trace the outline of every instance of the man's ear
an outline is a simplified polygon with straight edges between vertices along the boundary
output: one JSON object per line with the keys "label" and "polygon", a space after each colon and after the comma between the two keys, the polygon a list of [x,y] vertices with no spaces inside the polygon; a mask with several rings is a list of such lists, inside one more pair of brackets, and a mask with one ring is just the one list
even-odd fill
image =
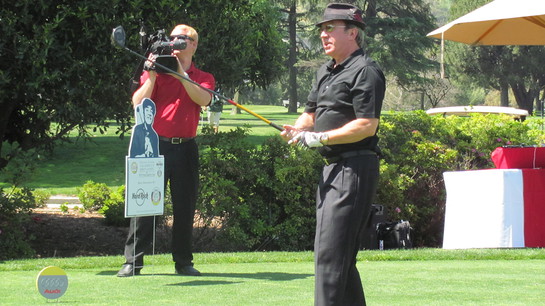
{"label": "man's ear", "polygon": [[354,31],[351,32],[351,37],[355,40],[357,36],[359,31],[358,30],[358,29],[354,27],[354,28],[349,29]]}

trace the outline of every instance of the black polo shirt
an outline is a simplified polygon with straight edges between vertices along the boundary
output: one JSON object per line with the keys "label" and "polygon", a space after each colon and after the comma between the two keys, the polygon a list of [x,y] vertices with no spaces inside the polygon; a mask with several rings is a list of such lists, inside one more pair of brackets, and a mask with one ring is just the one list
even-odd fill
{"label": "black polo shirt", "polygon": [[[382,104],[385,92],[385,77],[379,66],[360,48],[334,68],[335,61],[331,60],[322,66],[317,73],[317,78],[308,97],[305,112],[315,113],[315,124],[314,131],[318,132],[336,129],[357,118],[380,118]],[[378,136],[374,135],[355,143],[325,146],[317,149],[323,156],[331,157],[343,152],[365,149],[377,151]]]}

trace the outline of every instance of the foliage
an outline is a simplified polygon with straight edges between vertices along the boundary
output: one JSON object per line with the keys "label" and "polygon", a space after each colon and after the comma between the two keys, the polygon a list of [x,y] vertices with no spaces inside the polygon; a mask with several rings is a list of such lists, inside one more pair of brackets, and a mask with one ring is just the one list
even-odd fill
{"label": "foliage", "polygon": [[0,167],[0,173],[2,173],[3,180],[10,183],[13,186],[22,186],[31,179],[32,175],[36,172],[37,165],[41,157],[34,149],[24,150],[16,144],[13,145],[7,145],[2,147],[1,149],[5,156],[9,156],[11,162],[4,167]]}
{"label": "foliage", "polygon": [[124,217],[125,211],[125,186],[120,186],[117,190],[110,193],[108,198],[104,201],[104,205],[98,210],[105,218],[106,225],[117,226],[129,226],[130,219]]}
{"label": "foliage", "polygon": [[201,180],[200,197],[196,208],[208,227],[217,226],[217,235],[212,238],[221,241],[217,244],[222,246],[222,250],[295,250],[308,249],[312,246],[314,225],[315,189],[318,178],[317,165],[321,160],[314,152],[298,150],[288,146],[277,137],[271,138],[258,148],[248,143],[245,139],[248,129],[238,128],[226,133],[206,134],[201,137]]}
{"label": "foliage", "polygon": [[92,181],[87,181],[82,187],[79,191],[78,196],[85,209],[91,211],[96,211],[102,208],[105,204],[111,197],[111,191],[105,183],[96,183]]}
{"label": "foliage", "polygon": [[280,76],[283,71],[283,55],[284,45],[277,30],[278,12],[274,10],[269,1],[261,0],[211,0],[207,1],[191,0],[176,1],[172,0],[167,0],[159,2],[132,1],[130,10],[135,19],[124,25],[128,35],[132,34],[132,46],[136,46],[138,39],[137,34],[141,26],[138,21],[142,20],[150,35],[154,30],[165,29],[169,34],[174,25],[182,23],[190,25],[196,29],[199,34],[199,46],[194,58],[197,67],[213,74],[225,93],[232,94],[236,89],[247,86],[252,87],[256,86],[265,87]]}
{"label": "foliage", "polygon": [[28,242],[33,239],[32,233],[27,232],[25,224],[30,221],[29,215],[33,208],[42,207],[49,198],[50,194],[45,191],[35,191],[29,188],[20,188],[28,179],[35,170],[37,157],[35,150],[23,151],[15,145],[15,150],[21,152],[8,167],[4,167],[1,171],[4,176],[5,181],[12,186],[6,191],[0,187],[0,260],[15,258],[24,258],[33,256],[34,252]]}
{"label": "foliage", "polygon": [[7,192],[0,188],[0,260],[19,258],[26,258],[34,256],[34,251],[31,247],[28,241],[33,238],[26,232],[24,224],[30,220],[30,213],[37,205],[31,190],[26,188],[13,188]]}
{"label": "foliage", "polygon": [[[287,145],[277,137],[268,138],[260,147],[248,142],[248,127],[214,134],[212,129],[205,126],[199,139],[201,164],[199,197],[196,214],[198,225],[195,229],[195,248],[204,251],[285,250],[311,250],[314,234],[315,192],[322,163],[321,159],[314,151],[302,150]],[[530,121],[518,122],[507,116],[487,115],[477,115],[465,118],[453,116],[446,117],[434,116],[420,111],[383,116],[380,129],[382,155],[380,180],[376,203],[385,206],[389,221],[404,219],[410,221],[413,228],[415,246],[440,247],[443,232],[445,196],[443,173],[449,171],[492,168],[490,154],[497,147],[505,145],[532,145],[544,140],[541,134],[534,131],[540,128]],[[119,190],[115,195],[104,188],[96,188],[101,185],[90,182],[86,185],[88,197],[107,198],[100,212],[104,214],[109,224],[126,224],[123,215],[123,191]],[[168,195],[165,200],[168,215]]]}
{"label": "foliage", "polygon": [[168,31],[177,23],[187,23],[196,27],[201,37],[196,59],[197,66],[214,74],[218,82],[231,89],[245,85],[266,86],[282,74],[283,44],[275,28],[277,12],[264,0],[221,0],[199,1],[195,0],[150,2],[126,0],[67,1],[63,0],[39,1],[22,0],[3,4],[0,10],[1,29],[0,56],[8,60],[0,62],[0,109],[0,170],[15,156],[3,151],[1,145],[16,144],[24,151],[31,149],[51,149],[59,138],[67,141],[68,133],[76,129],[82,135],[86,135],[85,125],[94,123],[101,133],[115,119],[120,133],[127,131],[132,115],[132,110],[129,103],[128,82],[139,60],[112,47],[109,38],[111,29],[122,24],[129,35],[127,46],[135,50],[138,44],[140,20],[151,30],[164,29]]}
{"label": "foliage", "polygon": [[400,219],[409,220],[414,230],[415,244],[419,246],[440,246],[443,231],[445,195],[443,180],[443,172],[450,171],[493,168],[490,155],[495,148],[505,145],[535,145],[541,140],[536,138],[529,123],[513,121],[509,116],[477,115],[466,118],[453,116],[447,117],[433,117],[421,112],[413,113],[400,113],[385,117],[381,124],[380,132],[383,155],[377,203],[384,205],[387,209],[387,213],[392,220]]}
{"label": "foliage", "polygon": [[48,199],[49,199],[51,195],[49,192],[42,190],[33,190],[33,196],[35,200],[36,207],[44,207]]}
{"label": "foliage", "polygon": [[[128,19],[126,4],[115,1],[118,5],[112,5],[112,1],[73,1],[69,2],[60,0],[36,2],[24,0],[4,4],[0,9],[1,30],[0,56],[9,60],[0,62],[0,106],[3,110],[0,116],[0,146],[7,143],[16,144],[23,150],[51,148],[55,140],[66,138],[69,132],[78,126],[80,133],[85,133],[84,128],[87,123],[97,123],[100,128],[108,125],[105,119],[116,119],[121,123],[120,128],[124,128],[130,114],[126,92],[118,88],[125,88],[122,75],[130,73],[130,61],[122,58],[113,58],[107,30],[115,20]],[[0,159],[0,168],[4,167],[14,155],[3,153]]]}
{"label": "foliage", "polygon": [[105,217],[105,222],[107,225],[118,226],[129,226],[129,219],[124,217],[125,207],[125,186],[120,186],[117,190],[113,191],[103,183],[96,183],[92,181],[89,181],[83,185],[79,192],[78,196],[82,204],[84,209],[92,211],[97,211]]}
{"label": "foliage", "polygon": [[66,203],[64,203],[60,205],[60,208],[61,212],[66,213],[68,213],[69,209]]}

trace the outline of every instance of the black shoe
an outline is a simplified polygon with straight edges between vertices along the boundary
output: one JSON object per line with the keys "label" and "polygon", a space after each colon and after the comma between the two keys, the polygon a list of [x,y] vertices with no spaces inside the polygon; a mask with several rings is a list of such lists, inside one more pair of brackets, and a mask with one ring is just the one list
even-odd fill
{"label": "black shoe", "polygon": [[135,275],[140,275],[140,271],[142,269],[140,268],[133,269],[133,264],[124,264],[117,274],[118,277],[129,277]]}
{"label": "black shoe", "polygon": [[176,273],[181,275],[196,276],[201,276],[201,273],[192,266],[190,265],[186,265],[188,266],[176,266],[175,271],[176,269]]}

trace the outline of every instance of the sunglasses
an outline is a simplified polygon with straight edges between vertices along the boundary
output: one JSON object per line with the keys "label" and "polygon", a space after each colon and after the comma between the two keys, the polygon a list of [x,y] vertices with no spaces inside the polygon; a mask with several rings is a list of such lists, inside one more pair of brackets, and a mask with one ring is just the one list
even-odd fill
{"label": "sunglasses", "polygon": [[175,36],[170,36],[171,41],[176,39],[180,39],[193,41],[195,40],[191,37],[186,35],[173,35]]}
{"label": "sunglasses", "polygon": [[328,25],[322,26],[318,29],[319,33],[323,32],[324,30],[326,33],[330,33],[333,32],[335,28],[344,28],[348,26],[339,25],[329,24]]}

